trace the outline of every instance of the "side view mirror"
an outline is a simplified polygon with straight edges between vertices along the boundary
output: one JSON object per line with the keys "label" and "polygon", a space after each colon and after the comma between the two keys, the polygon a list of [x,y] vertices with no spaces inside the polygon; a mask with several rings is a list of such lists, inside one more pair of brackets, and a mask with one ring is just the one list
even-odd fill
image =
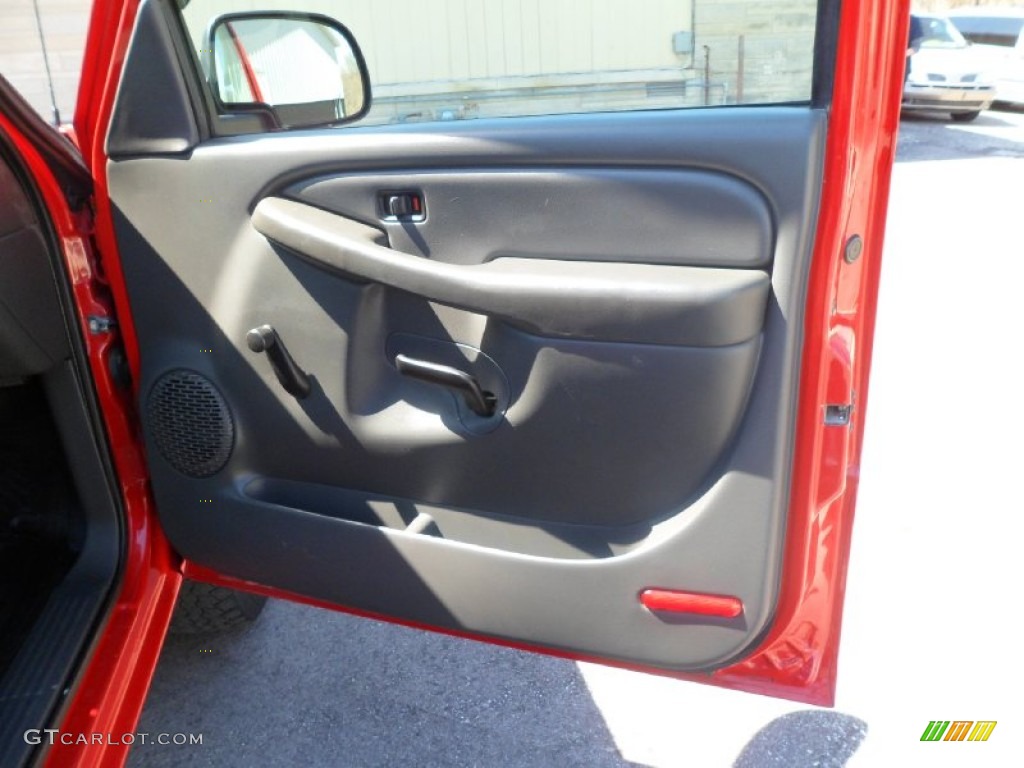
{"label": "side view mirror", "polygon": [[369,77],[363,56],[352,34],[343,25],[324,15],[290,12],[225,13],[214,20],[207,33],[208,72],[217,107],[225,114],[262,112],[275,129],[335,125],[358,120],[368,112],[371,101]]}

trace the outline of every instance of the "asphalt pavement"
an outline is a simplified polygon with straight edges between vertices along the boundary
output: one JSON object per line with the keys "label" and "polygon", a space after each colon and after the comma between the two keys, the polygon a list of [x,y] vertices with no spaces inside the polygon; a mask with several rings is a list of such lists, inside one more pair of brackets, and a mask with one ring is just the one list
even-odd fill
{"label": "asphalt pavement", "polygon": [[[1024,675],[1015,661],[1024,511],[1020,482],[1024,469],[1020,310],[1024,303],[1024,112],[989,112],[967,125],[929,118],[904,119],[892,191],[869,405],[835,710],[825,710],[651,676],[537,656],[281,602],[270,602],[259,622],[248,629],[214,639],[175,637],[168,639],[138,731],[201,734],[202,746],[136,746],[129,766],[589,766],[692,766],[864,768],[868,766],[1020,766],[1024,725]],[[920,742],[921,733],[931,719],[998,721],[988,742]]]}

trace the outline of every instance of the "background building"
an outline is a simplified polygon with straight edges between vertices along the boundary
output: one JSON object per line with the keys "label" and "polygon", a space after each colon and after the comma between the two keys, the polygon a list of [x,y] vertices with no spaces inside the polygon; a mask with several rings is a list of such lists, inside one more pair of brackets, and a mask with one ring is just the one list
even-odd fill
{"label": "background building", "polygon": [[[50,92],[33,0],[3,0],[0,12],[0,71],[30,102],[47,120],[52,120]],[[62,121],[68,122],[72,120],[85,40],[92,0],[36,0],[47,48],[54,92]]]}
{"label": "background building", "polygon": [[[217,9],[246,10],[275,7],[327,12],[350,27],[364,50],[373,80],[377,121],[460,118],[487,114],[490,107],[501,114],[557,112],[586,110],[747,103],[806,98],[811,76],[816,0],[793,0],[783,13],[756,0],[392,0],[386,3],[361,0],[192,0],[186,11],[196,48],[202,47],[206,20]],[[91,0],[3,0],[0,28],[0,69],[44,116],[52,120],[50,90],[35,11],[38,7],[56,102],[63,121],[71,121]],[[937,11],[953,6],[980,4],[975,0],[915,0],[915,9]],[[580,31],[570,46],[561,30],[567,25]],[[1013,5],[1013,0],[992,0],[983,4]],[[437,36],[446,36],[445,46],[430,45]]]}

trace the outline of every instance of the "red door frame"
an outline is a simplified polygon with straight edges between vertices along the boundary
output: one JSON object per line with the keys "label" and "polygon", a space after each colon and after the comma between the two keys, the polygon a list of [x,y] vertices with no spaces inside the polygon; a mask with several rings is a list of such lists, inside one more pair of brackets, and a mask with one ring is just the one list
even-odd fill
{"label": "red door frame", "polygon": [[60,732],[39,734],[44,744],[54,743],[47,753],[47,766],[75,766],[120,764],[128,752],[109,751],[100,745],[88,749],[60,742],[78,734],[121,734],[133,732],[159,653],[181,581],[180,560],[171,551],[157,521],[148,487],[148,477],[131,399],[114,383],[109,362],[118,345],[118,331],[96,334],[89,332],[88,317],[116,317],[93,241],[93,216],[87,208],[71,211],[63,191],[44,158],[7,116],[0,112],[0,132],[7,136],[35,182],[57,239],[78,313],[79,331],[83,338],[124,503],[126,552],[120,569],[117,600],[103,621],[102,629],[89,650],[89,663],[74,686],[72,696],[61,717]]}
{"label": "red door frame", "polygon": [[[756,651],[741,662],[706,676],[679,676],[717,685],[823,705],[833,704],[846,569],[858,478],[881,255],[905,61],[909,0],[846,0],[843,4],[818,229],[808,285],[797,428],[784,566],[775,623]],[[95,222],[69,212],[57,184],[37,151],[0,116],[0,126],[10,135],[35,176],[61,240],[78,307],[124,499],[128,545],[117,596],[62,716],[60,735],[102,734],[89,745],[54,743],[46,755],[46,766],[121,765],[130,747],[121,736],[135,731],[183,573],[193,578],[319,605],[316,601],[232,579],[179,560],[172,554],[156,519],[134,407],[111,380],[107,359],[116,342],[123,344],[131,368],[138,381],[138,344],[118,255],[106,185],[105,137],[139,0],[95,0],[74,123],[82,153],[95,178]],[[84,331],[88,314],[117,316],[119,336],[93,336]],[[827,426],[824,417],[827,404],[850,404],[854,405],[848,426]],[[846,246],[855,236],[861,242],[856,259]],[[93,254],[102,254],[100,270]]]}

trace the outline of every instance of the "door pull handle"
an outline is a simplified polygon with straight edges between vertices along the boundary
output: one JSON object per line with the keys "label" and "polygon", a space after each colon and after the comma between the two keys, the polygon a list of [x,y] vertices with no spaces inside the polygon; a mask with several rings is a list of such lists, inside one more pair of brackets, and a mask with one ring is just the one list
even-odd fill
{"label": "door pull handle", "polygon": [[476,414],[484,418],[494,416],[497,399],[495,395],[482,389],[476,378],[468,373],[453,367],[412,358],[399,353],[395,358],[395,366],[401,374],[453,390],[461,394],[468,408]]}

